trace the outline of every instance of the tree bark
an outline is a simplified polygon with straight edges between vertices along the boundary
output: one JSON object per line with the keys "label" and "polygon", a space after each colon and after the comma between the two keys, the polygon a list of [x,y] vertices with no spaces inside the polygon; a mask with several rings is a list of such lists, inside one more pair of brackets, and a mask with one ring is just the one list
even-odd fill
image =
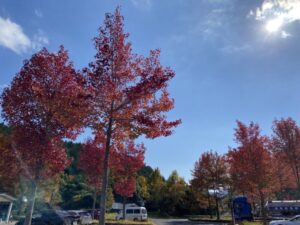
{"label": "tree bark", "polygon": [[208,196],[208,201],[209,211],[210,217],[212,220],[213,216],[211,210],[211,203],[209,193]]}
{"label": "tree bark", "polygon": [[125,214],[126,206],[126,198],[127,197],[123,196],[123,220],[127,219],[126,218],[126,212]]}
{"label": "tree bark", "polygon": [[218,220],[220,220],[219,206],[219,202],[217,196],[215,196],[216,210],[217,221]]}
{"label": "tree bark", "polygon": [[263,221],[263,225],[267,225],[267,217],[265,207],[265,199],[263,193],[260,193],[260,197],[261,209],[262,217]]}
{"label": "tree bark", "polygon": [[31,200],[30,201],[28,209],[24,223],[24,225],[31,225],[33,212],[34,211],[35,199],[36,198],[37,186],[35,182],[33,180],[32,182],[32,191],[33,191]]}
{"label": "tree bark", "polygon": [[50,206],[53,206],[53,204],[55,193],[55,189],[51,194],[50,196],[49,203]]}
{"label": "tree bark", "polygon": [[95,187],[93,195],[93,199],[92,212],[92,218],[94,221],[95,217],[95,211],[96,207],[97,195],[97,188]]}
{"label": "tree bark", "polygon": [[231,197],[230,204],[230,209],[232,220],[232,224],[235,225],[235,221],[234,210],[233,200]]}
{"label": "tree bark", "polygon": [[111,117],[109,120],[108,128],[107,128],[105,152],[104,158],[104,162],[103,175],[101,192],[100,207],[99,225],[105,225],[105,221],[106,203],[106,197],[108,184],[109,170],[108,165],[110,149],[111,136],[112,132],[112,124],[113,122]]}

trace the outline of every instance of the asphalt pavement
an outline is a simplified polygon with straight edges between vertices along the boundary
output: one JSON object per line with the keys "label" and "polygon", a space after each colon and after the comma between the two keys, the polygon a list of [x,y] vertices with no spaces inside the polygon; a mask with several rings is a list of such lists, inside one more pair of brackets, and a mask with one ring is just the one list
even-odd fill
{"label": "asphalt pavement", "polygon": [[187,220],[189,219],[157,219],[151,218],[152,221],[157,225],[224,225],[221,223],[203,222],[191,221]]}

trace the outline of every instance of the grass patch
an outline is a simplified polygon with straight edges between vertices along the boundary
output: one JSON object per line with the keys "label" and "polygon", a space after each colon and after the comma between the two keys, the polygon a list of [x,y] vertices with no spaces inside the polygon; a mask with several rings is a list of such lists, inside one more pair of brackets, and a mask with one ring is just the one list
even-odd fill
{"label": "grass patch", "polygon": [[[106,213],[106,220],[105,224],[112,225],[123,225],[121,224],[130,225],[155,225],[151,220],[147,221],[139,221],[123,220],[116,221],[116,219],[115,219],[117,214],[115,213]],[[99,223],[99,221],[98,220],[94,220],[92,225],[98,225]]]}
{"label": "grass patch", "polygon": [[239,223],[238,221],[236,224],[243,225],[261,225],[264,223],[261,221],[244,221]]}
{"label": "grass patch", "polygon": [[[263,222],[261,221],[249,221],[245,220],[243,221],[236,221],[235,225],[263,225]],[[232,225],[232,222],[231,222],[229,223],[228,224],[228,225]]]}
{"label": "grass patch", "polygon": [[106,213],[105,217],[106,219],[106,221],[115,221],[115,220],[117,213]]}

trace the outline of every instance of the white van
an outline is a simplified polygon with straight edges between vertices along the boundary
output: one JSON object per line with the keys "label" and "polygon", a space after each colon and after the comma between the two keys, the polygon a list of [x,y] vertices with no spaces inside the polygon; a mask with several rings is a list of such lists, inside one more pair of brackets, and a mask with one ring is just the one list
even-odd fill
{"label": "white van", "polygon": [[[136,220],[143,221],[148,219],[147,215],[147,211],[145,207],[141,207],[135,206],[137,207],[126,207],[125,212],[125,219],[128,220],[133,220],[138,221]],[[116,217],[116,221],[117,220],[123,219],[123,210],[120,210],[117,215]]]}

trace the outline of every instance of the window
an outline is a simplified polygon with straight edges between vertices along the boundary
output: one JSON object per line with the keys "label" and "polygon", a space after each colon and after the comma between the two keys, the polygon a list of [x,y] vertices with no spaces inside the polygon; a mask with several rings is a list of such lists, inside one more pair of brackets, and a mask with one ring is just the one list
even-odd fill
{"label": "window", "polygon": [[127,209],[126,212],[126,214],[133,214],[133,209]]}
{"label": "window", "polygon": [[140,209],[134,209],[134,214],[140,214]]}

